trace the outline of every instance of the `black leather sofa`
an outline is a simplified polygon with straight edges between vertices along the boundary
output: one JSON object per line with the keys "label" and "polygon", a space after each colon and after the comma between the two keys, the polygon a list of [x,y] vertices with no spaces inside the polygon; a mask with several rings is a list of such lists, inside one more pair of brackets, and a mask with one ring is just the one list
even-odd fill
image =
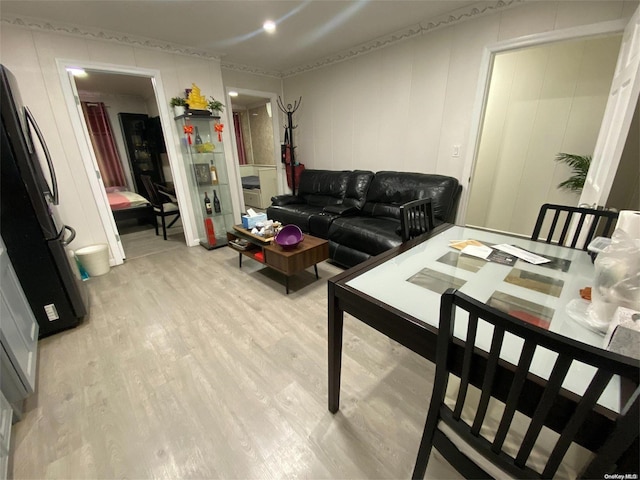
{"label": "black leather sofa", "polygon": [[287,224],[296,224],[306,233],[329,240],[329,254],[332,261],[346,267],[350,267],[400,244],[400,206],[415,199],[431,198],[436,225],[454,221],[461,188],[456,178],[441,175],[388,171],[374,173],[370,171],[335,171],[310,169],[302,172],[297,195],[281,195],[272,198],[272,204],[267,210],[267,218]]}

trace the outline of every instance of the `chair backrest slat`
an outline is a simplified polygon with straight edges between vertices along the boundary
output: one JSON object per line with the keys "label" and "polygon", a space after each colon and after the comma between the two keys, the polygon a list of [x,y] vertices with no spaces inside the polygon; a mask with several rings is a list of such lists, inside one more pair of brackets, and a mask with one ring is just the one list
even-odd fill
{"label": "chair backrest slat", "polygon": [[[593,238],[597,235],[609,237],[613,232],[619,213],[614,211],[552,204],[544,204],[540,209],[531,238],[533,240],[541,239],[547,243],[552,243],[562,245],[568,245],[572,248],[585,250]],[[548,212],[554,212],[549,226],[545,227]],[[557,239],[553,238],[561,224],[562,228]],[[572,231],[572,225],[574,218],[576,219],[575,225]],[[582,230],[588,226],[586,234]],[[569,240],[569,232],[574,232]],[[574,213],[580,216],[576,218]]]}
{"label": "chair backrest slat", "polygon": [[[566,217],[564,221],[563,227],[561,233],[559,243],[564,244],[565,243],[569,227],[573,213],[569,212]],[[558,214],[561,212],[557,212]]]}
{"label": "chair backrest slat", "polygon": [[[436,373],[431,403],[412,478],[423,478],[433,445],[462,474],[472,478],[487,467],[475,462],[438,427],[444,424],[455,432],[457,438],[507,475],[516,478],[551,478],[555,476],[572,444],[577,441],[595,454],[580,478],[602,478],[605,474],[621,471],[619,465],[625,466],[637,460],[637,447],[640,418],[640,386],[615,421],[598,419],[596,431],[592,431],[599,401],[615,374],[633,385],[640,384],[640,361],[583,344],[572,339],[540,328],[513,317],[451,288],[442,295],[436,358]],[[575,362],[593,367],[595,372],[583,395],[568,394],[561,387]],[[548,380],[534,377],[530,371],[535,354],[541,347],[557,355]],[[511,335],[523,342],[517,365],[509,365],[499,357],[502,345],[513,340]],[[489,352],[483,351],[476,343],[479,322],[485,322],[494,328]],[[445,400],[447,383],[452,374],[461,378],[454,411]],[[460,340],[453,336],[457,311],[468,314],[467,338]],[[509,454],[505,447],[511,432],[522,439],[515,455]],[[470,388],[481,388],[478,406],[464,404]],[[539,471],[526,465],[534,450]],[[559,434],[555,437],[541,436],[543,428],[550,428]],[[495,408],[491,401],[503,402],[504,409]],[[528,426],[522,423],[522,416],[531,417]],[[541,456],[540,445],[548,453]]]}
{"label": "chair backrest slat", "polygon": [[559,355],[555,363],[552,371],[541,399],[532,418],[517,455],[514,463],[523,468],[533,448],[543,426],[548,414],[552,407],[572,362],[571,358],[565,355]]}
{"label": "chair backrest slat", "polygon": [[514,380],[510,389],[503,414],[491,449],[495,453],[499,453],[502,448],[513,419],[516,409],[517,401],[521,394],[527,375],[528,374],[536,347],[535,342],[526,340],[524,344],[514,377]]}
{"label": "chair backrest slat", "polygon": [[162,208],[162,202],[160,198],[159,194],[150,176],[146,175],[140,175],[140,177],[149,197],[149,199],[152,205],[157,208]]}
{"label": "chair backrest slat", "polygon": [[496,325],[494,329],[487,365],[486,367],[480,400],[477,408],[475,418],[471,430],[472,435],[478,435],[482,426],[484,420],[491,395],[491,388],[494,382],[495,374],[501,348],[503,343],[505,330],[501,327]]}
{"label": "chair backrest slat", "polygon": [[[584,224],[586,218],[586,214],[584,212],[580,214],[577,226],[576,227],[576,231],[580,232],[581,231]],[[578,235],[574,235],[571,244],[571,248],[576,248],[576,245],[579,237]],[[570,225],[570,222],[568,218],[564,228],[568,229]],[[597,224],[597,221],[592,222]]]}
{"label": "chair backrest slat", "polygon": [[583,424],[588,414],[593,408],[612,378],[613,373],[602,370],[598,370],[595,375],[585,393],[578,403],[577,408],[561,434],[548,460],[545,468],[542,474],[543,477],[552,476],[557,470],[560,465],[578,430]]}
{"label": "chair backrest slat", "polygon": [[[616,428],[612,434],[607,439],[599,450],[596,458],[590,463],[582,474],[582,478],[604,478],[605,473],[611,472],[621,451],[625,451],[631,447],[633,443],[638,441],[638,437],[632,428],[624,428],[624,426],[619,424],[624,422],[630,425],[640,425],[640,398],[638,395],[640,387],[637,387],[634,395],[624,411],[624,417],[618,418]],[[637,458],[638,458],[636,449],[635,466],[636,470],[638,465]]]}
{"label": "chair backrest slat", "polygon": [[617,220],[617,217],[615,217],[609,216],[611,217],[606,217],[606,223],[604,227],[602,232],[603,236],[610,237],[613,232],[614,226],[615,228],[614,221],[615,220]]}
{"label": "chair backrest slat", "polygon": [[[587,246],[596,235],[596,231],[598,227],[602,222],[600,222],[601,218],[594,218],[588,231],[588,233],[585,239],[585,243]],[[609,217],[608,221],[611,222],[611,220]]]}
{"label": "chair backrest slat", "polygon": [[408,202],[404,204],[400,207],[401,235],[403,242],[427,232],[434,228],[434,218],[432,200],[428,198],[426,199],[420,199]]}
{"label": "chair backrest slat", "polygon": [[476,314],[470,312],[471,321],[468,322],[462,369],[460,380],[460,385],[456,402],[455,408],[453,412],[453,418],[459,420],[462,412],[468,388],[471,368],[471,364],[473,357],[474,348],[477,332],[478,318]]}

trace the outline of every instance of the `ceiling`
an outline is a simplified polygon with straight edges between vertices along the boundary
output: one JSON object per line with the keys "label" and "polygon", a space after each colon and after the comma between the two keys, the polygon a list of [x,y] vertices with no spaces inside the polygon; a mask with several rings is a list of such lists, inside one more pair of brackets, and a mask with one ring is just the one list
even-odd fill
{"label": "ceiling", "polygon": [[[388,39],[393,34],[411,28],[415,32],[436,19],[446,19],[457,10],[494,3],[463,0],[213,0],[204,1],[182,0],[2,0],[0,15],[47,20],[58,25],[81,27],[82,32],[115,33],[114,37],[124,41],[146,41],[157,48],[166,45],[185,47],[187,51],[220,58],[223,63],[247,66],[277,75],[302,66],[320,62],[382,38]],[[276,33],[268,34],[262,30],[262,23],[268,19],[275,21],[277,25]]]}

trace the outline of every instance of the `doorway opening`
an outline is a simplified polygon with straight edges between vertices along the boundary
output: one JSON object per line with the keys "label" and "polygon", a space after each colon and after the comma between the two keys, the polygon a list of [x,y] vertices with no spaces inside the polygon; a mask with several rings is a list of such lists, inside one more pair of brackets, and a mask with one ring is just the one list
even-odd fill
{"label": "doorway opening", "polygon": [[541,205],[546,203],[578,205],[579,193],[559,189],[557,185],[570,176],[570,168],[554,160],[560,152],[585,156],[593,153],[607,102],[621,40],[621,34],[557,42],[504,52],[497,53],[494,57],[473,176],[471,181],[466,220],[468,225],[525,235],[530,235]]}
{"label": "doorway opening", "polygon": [[[122,120],[128,115],[141,116],[154,119],[156,144],[161,136],[165,147],[156,152],[155,175],[171,188],[179,199],[183,194],[184,175],[176,161],[177,155],[172,137],[173,132],[167,107],[163,103],[162,84],[158,72],[134,68],[125,68],[59,61],[59,67],[63,88],[72,122],[85,163],[90,187],[97,205],[110,249],[113,265],[121,264],[125,260],[180,246],[194,236],[190,226],[190,212],[185,208],[182,217],[182,225],[176,224],[169,233],[170,242],[164,242],[162,235],[156,236],[154,228],[150,225],[153,209],[147,209],[146,222],[138,225],[138,217],[143,220],[143,215],[134,214],[132,222],[116,222],[109,201],[108,193],[101,175],[89,129],[81,108],[81,101],[104,103],[119,158],[126,173],[122,189],[145,198],[136,179],[137,170],[146,169],[145,163],[152,165],[150,158],[143,158],[151,155],[151,127],[148,132],[133,131],[138,136],[140,151],[137,159],[130,156],[127,146],[127,134]],[[71,66],[83,68],[88,74],[87,78],[79,80],[67,71]]]}
{"label": "doorway opening", "polygon": [[[154,226],[158,223],[155,215],[149,216],[148,201],[152,200],[143,183],[143,176],[149,176],[154,183],[172,189],[174,184],[151,78],[87,70],[85,76],[73,77],[90,135],[91,145],[98,160],[98,166],[126,259],[132,259],[176,248],[184,243],[184,233],[180,219],[167,230],[167,241],[160,235],[156,235]],[[115,148],[107,153],[108,158],[102,159],[101,146],[92,124],[88,121],[87,112],[98,107],[104,113],[102,120],[106,123],[105,130],[109,131]],[[118,163],[124,173],[122,181],[110,180],[105,166],[107,162]],[[136,214],[136,208],[141,210]]]}
{"label": "doorway opening", "polygon": [[[242,201],[245,211],[250,208],[256,211],[264,211],[271,203],[271,197],[283,192],[281,184],[282,169],[280,161],[280,144],[278,114],[276,103],[277,96],[273,93],[256,91],[229,87],[227,91],[227,101],[233,122],[233,152],[242,194]],[[234,92],[233,96],[228,93]]]}

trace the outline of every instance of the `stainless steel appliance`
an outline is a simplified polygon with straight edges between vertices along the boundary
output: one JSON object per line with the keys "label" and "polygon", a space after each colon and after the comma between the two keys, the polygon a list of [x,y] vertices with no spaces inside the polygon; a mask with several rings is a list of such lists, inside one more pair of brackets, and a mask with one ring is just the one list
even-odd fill
{"label": "stainless steel appliance", "polygon": [[88,312],[88,295],[73,260],[65,248],[75,237],[75,229],[60,221],[56,207],[60,203],[54,165],[43,137],[29,109],[22,104],[15,78],[4,66],[0,65],[0,105],[2,124],[0,158],[0,233],[17,276],[40,327],[40,338],[77,325]]}

